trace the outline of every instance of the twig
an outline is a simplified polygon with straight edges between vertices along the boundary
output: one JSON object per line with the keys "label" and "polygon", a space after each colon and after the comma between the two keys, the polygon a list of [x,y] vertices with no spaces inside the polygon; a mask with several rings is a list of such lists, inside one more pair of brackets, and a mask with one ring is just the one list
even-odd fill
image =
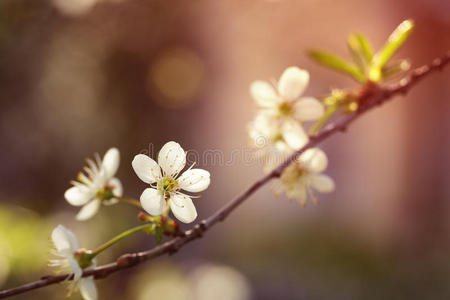
{"label": "twig", "polygon": [[[330,136],[338,132],[344,132],[350,124],[366,112],[386,102],[394,96],[398,94],[405,94],[420,80],[432,72],[441,69],[449,63],[450,59],[450,50],[444,57],[435,59],[431,64],[420,67],[414,70],[407,76],[402,79],[397,83],[386,87],[381,87],[372,83],[367,83],[358,95],[359,110],[354,113],[341,118],[340,120],[326,127],[316,135],[312,136],[307,144],[295,153],[273,171],[255,182],[245,191],[233,199],[211,216],[195,225],[192,229],[183,232],[173,239],[152,249],[142,252],[125,254],[118,258],[116,262],[101,266],[83,273],[83,277],[92,276],[96,279],[104,278],[111,274],[123,269],[132,267],[145,261],[150,260],[165,254],[173,254],[186,244],[194,240],[202,237],[204,233],[217,223],[223,220],[242,203],[250,197],[257,190],[271,180],[280,176],[283,170],[304,151],[315,146]],[[0,299],[19,294],[32,290],[73,278],[73,274],[66,274],[55,276],[46,276],[37,281],[6,290],[0,292]]]}

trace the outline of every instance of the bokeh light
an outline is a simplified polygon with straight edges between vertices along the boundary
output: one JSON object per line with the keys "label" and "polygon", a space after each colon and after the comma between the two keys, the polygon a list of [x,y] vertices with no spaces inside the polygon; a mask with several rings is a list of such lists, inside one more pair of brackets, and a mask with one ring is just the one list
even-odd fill
{"label": "bokeh light", "polygon": [[197,94],[203,82],[204,70],[204,64],[198,55],[193,51],[186,48],[173,48],[165,51],[152,62],[149,72],[149,85],[156,87],[162,96],[155,98],[161,106],[172,108],[178,108],[189,104],[194,100],[194,96]]}

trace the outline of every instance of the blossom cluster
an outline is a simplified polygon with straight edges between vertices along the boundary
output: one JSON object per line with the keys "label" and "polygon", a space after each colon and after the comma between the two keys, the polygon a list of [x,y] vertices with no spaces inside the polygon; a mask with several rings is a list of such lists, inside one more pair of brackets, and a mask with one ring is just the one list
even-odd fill
{"label": "blossom cluster", "polygon": [[[279,165],[308,143],[309,139],[304,127],[306,122],[319,120],[324,115],[324,106],[320,101],[312,97],[301,97],[309,82],[309,73],[297,67],[288,67],[281,76],[278,82],[273,83],[257,80],[250,85],[250,92],[256,103],[258,108],[257,116],[249,125],[248,129],[252,144],[255,149],[256,157],[263,162],[265,172],[269,173]],[[283,170],[278,183],[274,188],[276,193],[285,192],[289,198],[296,198],[301,205],[305,205],[308,197],[316,201],[312,188],[321,193],[327,193],[333,191],[335,187],[333,180],[326,175],[320,174],[326,169],[328,162],[326,154],[320,148],[313,148],[307,150],[298,156],[288,167]]]}
{"label": "blossom cluster", "polygon": [[[158,155],[158,163],[147,155],[137,154],[132,161],[132,167],[139,179],[150,185],[140,196],[140,207],[147,213],[154,217],[163,215],[167,216],[170,210],[178,220],[184,223],[192,223],[197,217],[197,212],[192,200],[201,196],[189,195],[184,192],[196,193],[206,190],[210,183],[210,173],[204,169],[194,168],[195,162],[186,171],[182,172],[186,164],[186,153],[178,143],[170,141],[163,146]],[[82,221],[92,218],[99,210],[102,205],[112,205],[122,201],[134,201],[123,198],[123,188],[120,180],[115,177],[120,161],[120,156],[118,148],[110,148],[102,159],[96,153],[94,159],[87,159],[87,166],[83,168],[84,172],[79,173],[76,181],[71,182],[73,186],[66,191],[64,195],[69,204],[82,207],[76,216],[77,220]],[[94,258],[97,253],[81,248],[75,235],[63,226],[59,225],[53,230],[52,237],[54,248],[51,252],[56,258],[49,261],[49,266],[57,267],[59,272],[70,271],[73,275],[72,283],[69,287],[68,297],[73,291],[80,290],[82,297],[86,300],[97,300],[97,291],[93,277],[82,277],[83,271],[95,267],[96,263]],[[169,229],[168,235],[179,226],[174,222],[165,222],[174,228]],[[143,217],[143,221],[153,221],[152,217]]]}

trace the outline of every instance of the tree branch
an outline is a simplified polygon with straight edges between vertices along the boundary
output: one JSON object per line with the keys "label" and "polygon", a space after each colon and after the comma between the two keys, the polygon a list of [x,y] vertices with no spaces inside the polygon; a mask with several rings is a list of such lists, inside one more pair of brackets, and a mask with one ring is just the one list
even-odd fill
{"label": "tree branch", "polygon": [[[224,220],[227,216],[252,195],[257,190],[271,180],[280,176],[283,170],[304,151],[315,146],[333,134],[346,131],[349,125],[366,112],[386,102],[399,94],[405,94],[422,79],[434,71],[440,70],[450,62],[450,51],[441,58],[435,59],[431,64],[420,67],[414,70],[407,76],[400,80],[395,84],[382,87],[370,82],[365,85],[358,93],[358,97],[359,109],[354,113],[343,117],[334,123],[327,126],[317,134],[311,137],[309,141],[304,147],[297,151],[283,163],[270,173],[261,178],[255,182],[241,194],[236,197],[225,205],[214,214],[198,223],[193,228],[182,233],[173,239],[163,244],[146,251],[134,253],[125,254],[119,257],[116,262],[101,266],[92,270],[88,270],[83,273],[83,277],[92,276],[96,279],[104,278],[111,274],[124,269],[129,268],[151,259],[167,254],[171,255],[175,253],[186,244],[194,240],[202,237],[204,233],[217,223]],[[74,274],[65,274],[56,276],[46,276],[37,281],[6,290],[0,291],[0,299],[23,293],[49,285],[67,280],[71,280]]]}

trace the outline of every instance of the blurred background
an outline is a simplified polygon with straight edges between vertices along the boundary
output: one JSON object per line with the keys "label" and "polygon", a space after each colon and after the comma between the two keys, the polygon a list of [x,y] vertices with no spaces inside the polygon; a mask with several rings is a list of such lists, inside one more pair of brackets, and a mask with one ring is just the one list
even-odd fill
{"label": "blurred background", "polygon": [[[417,23],[415,31],[398,55],[410,59],[413,67],[426,63],[450,49],[450,2],[445,0],[358,1],[354,0],[210,1],[110,0],[0,0],[0,288],[9,288],[51,272],[46,266],[51,230],[60,223],[74,231],[85,248],[93,248],[122,231],[137,224],[135,208],[121,205],[105,207],[91,220],[77,223],[74,218],[78,210],[64,201],[63,194],[84,164],[85,158],[114,146],[121,150],[121,165],[117,175],[123,182],[126,196],[138,198],[145,186],[132,171],[131,160],[138,153],[156,152],[168,140],[178,141],[185,149],[203,153],[208,150],[221,151],[224,161],[212,160],[198,163],[212,173],[212,183],[201,199],[194,199],[200,218],[207,217],[261,175],[261,165],[244,163],[242,152],[248,144],[246,125],[254,117],[255,106],[248,92],[249,83],[256,79],[278,78],[286,67],[294,65],[310,70],[311,82],[305,94],[309,96],[322,96],[332,87],[355,87],[352,80],[316,65],[307,58],[305,51],[313,46],[347,56],[345,38],[352,32],[363,32],[379,48],[393,29],[404,19],[411,18]],[[221,299],[236,300],[259,299],[450,299],[450,100],[449,71],[430,76],[403,98],[395,100],[360,119],[346,134],[334,136],[321,145],[329,155],[328,173],[336,180],[336,193],[320,196],[320,204],[303,207],[282,197],[275,199],[267,186],[258,192],[224,222],[174,256],[162,258],[98,281],[100,299]],[[153,237],[137,234],[99,256],[99,263],[108,263],[125,252],[148,249],[154,245]],[[66,293],[62,286],[55,285],[14,298],[19,299],[62,299]],[[78,293],[71,299],[82,299]]]}

